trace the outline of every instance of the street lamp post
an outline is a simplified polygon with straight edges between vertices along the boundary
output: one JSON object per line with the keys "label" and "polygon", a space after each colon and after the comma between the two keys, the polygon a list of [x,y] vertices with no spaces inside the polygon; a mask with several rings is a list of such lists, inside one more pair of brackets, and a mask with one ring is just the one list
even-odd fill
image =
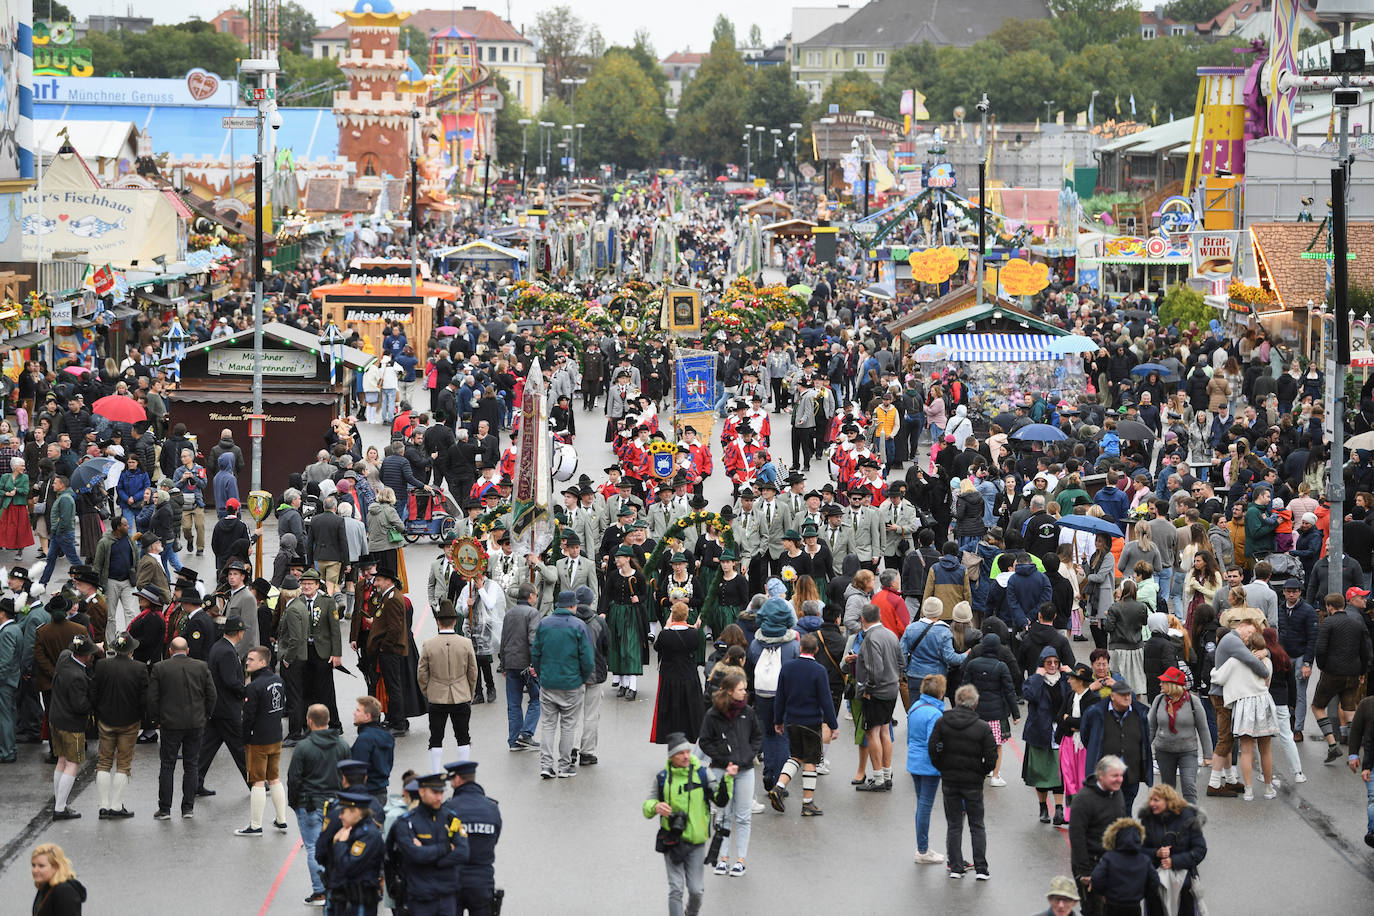
{"label": "street lamp post", "polygon": [[1047,124],[1052,118],[1052,111],[1055,100],[1045,100],[1044,103],[1047,109],[1046,120]]}
{"label": "street lamp post", "polygon": [[830,127],[836,123],[836,118],[828,116],[819,119],[821,124],[825,126],[825,148],[821,157],[823,165],[823,199],[828,200],[829,157]]}
{"label": "street lamp post", "polygon": [[[560,80],[560,83],[570,87],[570,121],[575,123],[575,94],[577,86],[585,85],[587,79],[583,78],[575,78],[565,77]],[[575,179],[576,175],[576,154],[573,150],[571,160],[569,163],[569,173],[571,177]]]}
{"label": "street lamp post", "polygon": [[575,179],[574,129],[574,124],[561,125],[565,135],[563,141],[565,168],[569,183]]}
{"label": "street lamp post", "polygon": [[[265,273],[265,257],[263,203],[265,129],[269,122],[275,128],[281,125],[281,115],[276,111],[274,99],[255,99],[256,115],[256,146],[254,160],[254,205],[255,209],[254,272],[254,334],[252,396],[254,420],[250,424],[251,442],[252,467],[250,477],[252,491],[261,490],[262,470],[263,400],[263,320]],[[268,88],[270,75],[278,71],[278,62],[271,59],[250,59],[240,62],[241,73],[257,73],[259,88]]]}
{"label": "street lamp post", "polygon": [[550,121],[539,121],[540,131],[540,175],[546,182],[548,178],[548,170],[550,150],[552,143],[552,130],[556,125]]}
{"label": "street lamp post", "polygon": [[[494,142],[495,132],[494,124],[490,135],[492,143],[487,142],[487,137],[483,137],[483,194],[482,209],[484,234],[489,231],[488,191],[491,167],[491,147]],[[495,116],[495,108],[488,106],[483,106],[478,109],[478,113],[483,117],[481,121],[484,131],[488,119]]]}
{"label": "street lamp post", "polygon": [[798,137],[803,125],[798,122],[792,122],[788,124],[791,131],[790,139],[792,143],[792,178],[794,201],[799,193],[799,177],[797,157],[797,147]]}
{"label": "street lamp post", "polygon": [[746,165],[745,180],[748,181],[752,180],[752,141],[754,126],[751,122],[745,125],[745,133],[743,138],[746,154]]}
{"label": "street lamp post", "polygon": [[772,136],[773,140],[773,153],[771,162],[773,167],[772,172],[776,177],[778,158],[779,160],[779,151],[781,147],[781,128],[770,128],[769,132]]}
{"label": "street lamp post", "polygon": [[409,237],[411,260],[410,267],[411,295],[415,296],[418,283],[417,271],[419,218],[418,191],[418,157],[419,111],[414,109],[411,113],[411,136],[409,164],[410,170],[410,216]]}
{"label": "street lamp post", "polygon": [[573,158],[574,164],[580,161],[580,148],[582,132],[585,125],[584,123],[575,123]]}
{"label": "street lamp post", "polygon": [[763,163],[763,137],[768,129],[765,125],[755,125],[754,129],[757,136],[758,144],[757,155],[760,171],[762,171]]}
{"label": "street lamp post", "polygon": [[987,122],[990,105],[987,94],[983,93],[977,105],[981,118],[980,156],[978,172],[979,190],[979,203],[978,258],[976,268],[976,300],[979,305],[983,304],[986,245],[986,218],[987,202],[985,189],[988,140],[987,131]]}
{"label": "street lamp post", "polygon": [[527,128],[532,123],[532,119],[526,118],[520,118],[517,123],[522,127],[521,175],[521,196],[522,198],[526,195],[527,172]]}
{"label": "street lamp post", "polygon": [[855,135],[851,143],[851,152],[861,157],[863,190],[863,216],[865,220],[870,214],[869,179],[870,162],[868,153],[869,137],[865,134]]}

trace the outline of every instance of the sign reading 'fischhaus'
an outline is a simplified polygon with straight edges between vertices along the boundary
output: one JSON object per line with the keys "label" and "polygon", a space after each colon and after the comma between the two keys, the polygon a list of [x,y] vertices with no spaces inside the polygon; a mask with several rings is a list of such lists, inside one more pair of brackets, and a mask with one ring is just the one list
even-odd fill
{"label": "sign reading 'fischhaus'", "polygon": [[[319,363],[318,358],[304,351],[274,351],[263,351],[262,358],[263,375],[268,376],[311,377],[316,374]],[[226,349],[211,350],[208,355],[208,374],[213,375],[253,375],[253,349]]]}

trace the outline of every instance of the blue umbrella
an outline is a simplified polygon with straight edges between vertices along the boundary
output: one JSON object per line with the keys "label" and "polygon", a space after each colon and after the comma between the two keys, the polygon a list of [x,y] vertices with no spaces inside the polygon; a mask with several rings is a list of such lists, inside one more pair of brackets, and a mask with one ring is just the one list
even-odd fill
{"label": "blue umbrella", "polygon": [[85,493],[92,489],[96,483],[104,480],[111,466],[116,463],[116,459],[107,457],[98,457],[87,460],[77,467],[70,477],[69,486],[76,493]]}
{"label": "blue umbrella", "polygon": [[1069,438],[1059,428],[1046,424],[1029,424],[1017,430],[1011,434],[1009,438],[1026,441],[1037,441],[1046,442],[1059,441]]}
{"label": "blue umbrella", "polygon": [[1144,376],[1152,372],[1159,374],[1162,378],[1173,374],[1171,370],[1162,365],[1154,363],[1145,363],[1134,367],[1131,371],[1131,375]]}
{"label": "blue umbrella", "polygon": [[1061,527],[1088,532],[1105,534],[1114,537],[1124,537],[1122,530],[1117,524],[1107,519],[1089,515],[1071,515],[1059,518],[1058,523]]}
{"label": "blue umbrella", "polygon": [[1099,349],[1100,345],[1088,337],[1081,335],[1069,335],[1062,337],[1058,337],[1050,342],[1048,348],[1050,352],[1056,355],[1065,355],[1079,353],[1093,352]]}

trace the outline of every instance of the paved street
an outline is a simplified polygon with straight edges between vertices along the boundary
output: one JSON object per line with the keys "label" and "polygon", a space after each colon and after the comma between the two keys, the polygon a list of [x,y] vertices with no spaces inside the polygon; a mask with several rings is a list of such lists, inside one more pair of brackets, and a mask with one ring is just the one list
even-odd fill
{"label": "paved street", "polygon": [[[826,816],[802,821],[794,809],[782,817],[769,809],[755,816],[747,877],[731,879],[707,875],[705,912],[842,912],[844,907],[889,907],[915,901],[941,913],[1029,913],[1042,909],[1048,878],[1068,870],[1067,833],[1037,823],[1035,794],[1019,780],[1019,757],[1009,745],[1004,770],[1009,786],[986,790],[992,882],[948,881],[943,868],[912,865],[914,794],[905,772],[905,728],[898,730],[894,791],[889,795],[856,794],[848,784],[856,758],[851,743],[832,744],[833,774],[821,778],[817,800]],[[299,913],[309,885],[293,822],[290,833],[246,840],[231,835],[248,818],[248,796],[222,753],[207,782],[219,795],[199,801],[193,821],[154,822],[157,767],[156,748],[140,746],[125,804],[138,815],[130,821],[97,821],[94,789],[84,776],[72,801],[82,820],[54,824],[42,814],[51,807],[51,774],[36,746],[21,746],[19,765],[3,769],[8,804],[0,809],[0,898],[15,901],[0,911],[18,914],[32,897],[26,851],[39,841],[60,843],[91,893],[89,913],[198,911],[207,914]],[[608,696],[602,710],[600,765],[583,769],[575,780],[540,781],[536,754],[507,752],[502,705],[475,706],[472,727],[480,783],[500,802],[506,825],[497,856],[497,883],[507,889],[507,914],[660,913],[665,890],[662,861],[652,850],[655,825],[642,819],[639,806],[664,755],[648,741],[655,679],[651,669],[641,683],[640,700],[631,704]],[[1364,787],[1343,765],[1322,766],[1321,746],[1311,741],[1299,747],[1311,782],[1284,789],[1276,801],[1204,800],[1209,855],[1201,870],[1213,914],[1349,911],[1366,911],[1374,885],[1374,853],[1364,846]],[[611,453],[601,441],[604,418],[579,415],[579,467],[598,481]],[[436,548],[427,544],[406,548],[420,640],[435,632],[423,594],[424,575]],[[397,750],[395,776],[408,768],[427,769],[426,728],[418,718]],[[360,679],[336,675],[341,712],[363,688]],[[944,820],[938,803],[931,824],[933,848],[943,849]],[[716,507],[726,494],[717,452],[717,475],[706,493]],[[268,530],[267,557],[275,552],[275,534]],[[368,445],[380,441],[382,430],[368,430]],[[782,431],[774,449],[789,446]]]}

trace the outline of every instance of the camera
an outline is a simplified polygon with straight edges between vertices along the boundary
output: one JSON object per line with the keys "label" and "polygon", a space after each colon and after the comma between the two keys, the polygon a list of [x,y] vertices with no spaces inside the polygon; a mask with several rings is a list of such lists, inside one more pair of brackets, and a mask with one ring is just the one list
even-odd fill
{"label": "camera", "polygon": [[987,113],[990,109],[990,103],[985,92],[976,104],[976,109],[981,113]]}
{"label": "camera", "polygon": [[1362,93],[1360,89],[1356,88],[1341,88],[1332,91],[1332,99],[1333,107],[1346,109],[1358,107],[1362,102]]}
{"label": "camera", "polygon": [[679,836],[684,832],[687,825],[687,813],[675,811],[667,818],[667,829],[675,835]]}
{"label": "camera", "polygon": [[730,820],[729,814],[722,809],[714,813],[712,820],[713,834],[705,859],[706,863],[715,863],[719,858],[719,854],[725,839],[731,835]]}
{"label": "camera", "polygon": [[269,118],[269,124],[273,130],[279,130],[283,124],[283,119],[280,113],[274,108],[271,112]]}

